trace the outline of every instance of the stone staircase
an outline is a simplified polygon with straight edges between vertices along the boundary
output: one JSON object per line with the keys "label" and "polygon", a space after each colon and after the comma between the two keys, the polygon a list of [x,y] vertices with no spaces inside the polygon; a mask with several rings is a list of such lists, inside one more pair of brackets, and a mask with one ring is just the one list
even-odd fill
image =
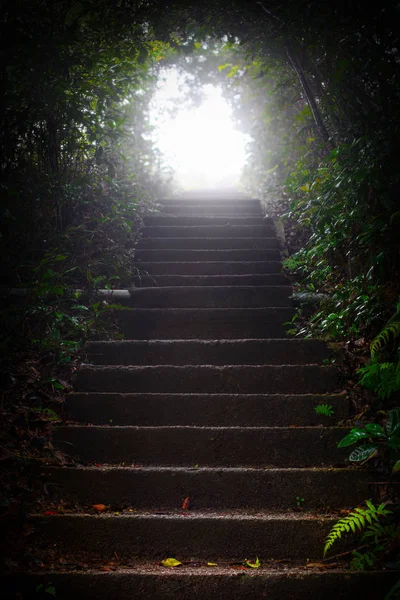
{"label": "stone staircase", "polygon": [[[260,203],[254,199],[193,199],[161,201],[159,214],[147,217],[136,254],[139,271],[133,291],[118,296],[134,310],[121,313],[124,341],[89,343],[86,362],[77,373],[76,390],[66,398],[71,423],[58,428],[54,437],[61,448],[79,455],[81,466],[46,470],[44,479],[64,500],[88,508],[74,513],[33,516],[33,522],[46,546],[72,564],[77,560],[106,565],[93,570],[63,572],[56,560],[51,573],[27,578],[26,587],[49,579],[56,588],[57,600],[69,598],[139,600],[214,598],[220,600],[311,598],[380,598],[380,591],[389,589],[393,579],[390,573],[355,573],[306,567],[321,560],[325,536],[339,516],[330,509],[351,507],[371,496],[370,473],[361,469],[356,476],[343,465],[346,454],[335,446],[346,430],[315,414],[314,407],[321,402],[333,405],[338,419],[346,417],[347,407],[335,367],[323,365],[329,351],[321,341],[286,338],[284,323],[293,315],[290,285],[281,273],[280,253],[273,222],[263,217]],[[161,566],[160,561],[172,556],[185,564],[174,569]],[[261,568],[243,570],[243,560],[260,558]],[[112,509],[97,515],[91,506],[100,503]]]}

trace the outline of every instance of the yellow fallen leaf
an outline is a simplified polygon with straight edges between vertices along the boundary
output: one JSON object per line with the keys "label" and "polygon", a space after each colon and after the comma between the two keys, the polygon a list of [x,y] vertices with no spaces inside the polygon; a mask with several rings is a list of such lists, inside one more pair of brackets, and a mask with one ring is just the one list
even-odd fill
{"label": "yellow fallen leaf", "polygon": [[217,563],[211,562],[207,562],[207,566],[218,566]]}
{"label": "yellow fallen leaf", "polygon": [[247,560],[245,560],[245,565],[251,568],[256,569],[260,568],[261,564],[258,557],[256,557],[256,561],[254,562],[253,563]]}
{"label": "yellow fallen leaf", "polygon": [[181,565],[183,564],[174,558],[167,558],[162,561],[161,564],[166,567],[176,567]]}

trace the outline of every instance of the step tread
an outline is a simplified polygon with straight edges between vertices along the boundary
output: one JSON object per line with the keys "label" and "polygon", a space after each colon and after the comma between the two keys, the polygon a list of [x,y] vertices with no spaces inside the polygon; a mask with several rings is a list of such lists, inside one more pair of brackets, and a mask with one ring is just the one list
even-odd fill
{"label": "step tread", "polygon": [[[46,469],[41,476],[49,483],[57,487],[55,494],[65,500],[73,499],[81,504],[92,504],[101,498],[103,503],[136,508],[154,508],[159,509],[180,507],[185,498],[189,497],[190,510],[213,509],[225,510],[244,507],[248,509],[293,509],[296,505],[296,496],[301,492],[308,510],[317,509],[352,507],[362,502],[365,497],[374,497],[369,484],[377,478],[373,471],[359,470],[355,479],[353,469],[311,468],[290,468],[222,467],[200,467],[196,468],[165,466],[122,466],[102,465],[97,467],[58,468]],[[55,495],[51,491],[49,500]]]}
{"label": "step tread", "polygon": [[[136,600],[162,600],[173,598],[177,600],[197,600],[201,598],[217,598],[221,600],[247,600],[266,597],[270,600],[281,600],[285,598],[304,600],[311,598],[323,598],[327,600],[344,600],[357,597],[366,600],[374,600],[387,594],[400,576],[400,571],[349,571],[344,568],[314,569],[307,567],[306,561],[281,562],[265,559],[259,569],[237,570],[237,560],[215,559],[219,566],[207,567],[207,560],[191,565],[187,557],[179,556],[184,564],[177,569],[169,569],[153,561],[128,561],[129,566],[106,565],[112,572],[104,572],[104,561],[84,569],[80,563],[66,572],[63,564],[48,569],[42,564],[40,572],[4,576],[6,600],[14,600],[20,594],[27,598],[36,597],[38,585],[51,581],[57,592],[57,599],[66,600],[73,598],[84,598],[88,600],[131,600],[133,588]],[[231,567],[234,561],[236,568]]]}
{"label": "step tread", "polygon": [[345,449],[336,448],[337,442],[345,436],[349,429],[342,427],[319,427],[313,426],[289,427],[255,426],[249,427],[238,426],[232,427],[165,425],[155,426],[115,425],[89,425],[78,424],[59,426],[54,429],[54,441],[62,450],[79,456],[83,462],[110,463],[137,463],[141,464],[193,466],[197,464],[204,466],[289,466],[293,467],[300,466],[335,465],[342,464],[348,454]]}
{"label": "step tread", "polygon": [[283,339],[263,339],[253,340],[249,339],[207,340],[142,340],[96,341],[87,343],[84,349],[89,363],[102,364],[137,365],[145,363],[149,365],[153,364],[242,364],[245,356],[247,364],[291,364],[318,363],[329,356],[329,351],[325,343],[314,340]]}
{"label": "step tread", "polygon": [[[346,394],[244,394],[213,394],[185,393],[175,394],[159,393],[73,392],[67,396],[66,401],[69,417],[75,420],[108,425],[111,417],[116,425],[174,425],[235,426],[287,426],[292,424],[313,426],[327,423],[329,419],[316,413],[313,408],[320,403],[332,405],[337,419],[343,419],[348,416],[349,404]],[[285,405],[285,411],[280,410]]]}
{"label": "step tread", "polygon": [[187,392],[200,391],[207,392],[260,393],[260,388],[271,393],[296,393],[336,391],[338,384],[337,367],[323,366],[315,363],[298,365],[288,364],[281,365],[265,364],[219,365],[93,365],[82,364],[77,373],[76,386],[78,391],[150,391]]}

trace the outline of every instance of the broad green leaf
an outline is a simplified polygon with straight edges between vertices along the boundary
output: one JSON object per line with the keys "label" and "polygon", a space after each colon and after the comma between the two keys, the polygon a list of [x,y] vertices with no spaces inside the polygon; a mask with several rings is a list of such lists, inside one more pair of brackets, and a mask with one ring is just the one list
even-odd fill
{"label": "broad green leaf", "polygon": [[166,567],[175,567],[180,566],[183,564],[174,558],[169,558],[162,560],[161,564]]}
{"label": "broad green leaf", "polygon": [[384,429],[381,425],[377,424],[366,424],[365,426],[365,430],[373,437],[381,437],[385,438],[387,437],[385,433]]}
{"label": "broad green leaf", "polygon": [[371,459],[378,451],[377,446],[370,444],[364,444],[366,445],[361,445],[357,448],[350,454],[349,459],[352,462],[362,462]]}
{"label": "broad green leaf", "polygon": [[355,428],[350,431],[350,433],[346,436],[338,443],[338,447],[346,447],[351,445],[362,439],[368,438],[371,436],[370,435],[367,431],[356,428]]}
{"label": "broad green leaf", "polygon": [[258,557],[257,556],[255,562],[251,562],[247,560],[245,561],[245,565],[251,568],[256,569],[260,568],[261,564]]}
{"label": "broad green leaf", "polygon": [[386,430],[388,435],[391,436],[395,434],[400,431],[400,408],[396,408],[389,411],[386,426]]}

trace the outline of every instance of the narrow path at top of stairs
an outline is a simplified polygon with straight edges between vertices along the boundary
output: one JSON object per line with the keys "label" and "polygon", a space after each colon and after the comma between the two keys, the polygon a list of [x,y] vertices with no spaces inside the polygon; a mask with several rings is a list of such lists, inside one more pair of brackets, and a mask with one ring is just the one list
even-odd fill
{"label": "narrow path at top of stairs", "polygon": [[[329,352],[321,341],[288,338],[284,324],[293,314],[291,287],[281,271],[281,254],[273,221],[264,217],[259,201],[248,199],[191,198],[159,201],[159,212],[147,217],[136,253],[137,275],[124,301],[132,309],[120,315],[124,341],[92,342],[87,346],[87,362],[78,369],[75,391],[66,398],[71,424],[56,428],[55,443],[79,457],[79,467],[46,469],[43,480],[67,505],[87,507],[61,515],[33,516],[35,526],[53,554],[94,564],[113,564],[113,575],[100,571],[60,573],[60,563],[54,558],[52,578],[59,598],[112,599],[157,599],[332,598],[376,598],[376,590],[391,587],[391,575],[307,570],[308,561],[320,560],[325,537],[338,516],[330,510],[353,506],[371,496],[369,471],[360,469],[356,478],[344,465],[345,454],[335,446],[346,430],[315,414],[314,407],[321,402],[332,404],[339,420],[347,416],[347,404],[335,368],[324,364]],[[242,571],[244,559],[262,561],[260,569]],[[170,570],[159,563],[171,556],[184,565]],[[104,503],[110,510],[98,515],[91,505]]]}

